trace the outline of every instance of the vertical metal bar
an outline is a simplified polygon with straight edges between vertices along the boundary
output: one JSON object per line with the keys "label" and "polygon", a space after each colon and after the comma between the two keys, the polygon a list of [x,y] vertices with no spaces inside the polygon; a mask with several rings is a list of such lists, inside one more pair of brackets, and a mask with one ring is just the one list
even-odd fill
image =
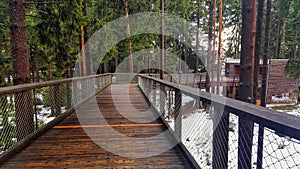
{"label": "vertical metal bar", "polygon": [[228,168],[228,164],[229,138],[229,113],[225,112],[221,112],[217,109],[215,109],[213,121],[213,127],[214,131],[213,136],[213,144],[212,167],[213,169],[217,169],[221,168],[224,169]]}
{"label": "vertical metal bar", "polygon": [[182,94],[180,90],[175,90],[175,113],[174,111],[175,117],[175,133],[177,137],[178,141],[181,141],[182,129]]}
{"label": "vertical metal bar", "polygon": [[160,84],[160,112],[163,117],[165,117],[165,95],[166,97],[165,92],[165,88],[163,84]]}
{"label": "vertical metal bar", "polygon": [[72,91],[70,82],[67,82],[66,85],[67,100],[67,105],[66,109],[67,109],[71,108],[72,102],[71,103],[72,97]]}
{"label": "vertical metal bar", "polygon": [[171,89],[169,89],[167,93],[168,94],[167,98],[168,96],[168,116],[170,119],[171,111]]}
{"label": "vertical metal bar", "polygon": [[153,82],[152,89],[153,93],[152,91],[152,101],[155,108],[156,106],[156,82],[155,81],[151,81]]}
{"label": "vertical metal bar", "polygon": [[149,97],[151,89],[150,83],[150,79],[147,78],[146,83],[146,95],[148,99],[150,96]]}
{"label": "vertical metal bar", "polygon": [[239,120],[238,125],[239,125],[238,138],[238,169],[251,169],[252,147],[253,139],[253,132],[254,124],[253,122],[246,119],[245,117],[239,116]]}
{"label": "vertical metal bar", "polygon": [[78,98],[77,84],[77,81],[73,81],[73,90],[72,94],[73,93],[74,100],[74,104],[75,106],[78,102],[79,101]]}
{"label": "vertical metal bar", "polygon": [[260,124],[259,127],[258,136],[258,140],[257,155],[257,169],[262,169],[263,157],[263,148],[264,132],[264,125]]}
{"label": "vertical metal bar", "polygon": [[61,113],[61,95],[59,89],[60,91],[60,86],[61,85],[57,84],[55,85],[54,86],[54,116],[56,117],[60,115]]}
{"label": "vertical metal bar", "polygon": [[87,79],[82,79],[81,84],[81,92],[82,96],[81,100],[82,100],[86,99],[88,95],[87,90],[88,86],[87,88],[87,82],[88,84]]}
{"label": "vertical metal bar", "polygon": [[35,122],[35,130],[39,129],[38,128],[38,124],[37,109],[37,102],[36,95],[36,91],[37,90],[33,89],[33,102],[34,106],[33,104],[35,119],[34,118]]}

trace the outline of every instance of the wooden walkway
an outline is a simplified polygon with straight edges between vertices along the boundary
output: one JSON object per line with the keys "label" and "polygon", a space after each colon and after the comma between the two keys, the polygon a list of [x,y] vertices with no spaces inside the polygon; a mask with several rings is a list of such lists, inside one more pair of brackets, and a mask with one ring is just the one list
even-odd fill
{"label": "wooden walkway", "polygon": [[[143,111],[148,110],[148,105],[143,97],[136,84],[115,84],[100,92],[94,101],[91,101],[80,107],[80,111],[72,114],[56,126],[51,129],[32,143],[21,152],[13,157],[0,167],[4,169],[9,168],[86,168],[84,169],[93,168],[160,168],[190,168],[185,160],[178,147],[175,147],[162,153],[152,156],[148,155],[157,152],[166,148],[169,146],[170,138],[166,135],[164,139],[154,140],[149,144],[146,140],[160,134],[166,129],[159,120],[152,120],[156,118],[153,112],[144,113]],[[133,139],[137,138],[144,139],[145,145],[142,141],[134,142],[123,137],[119,137],[120,134],[129,137]],[[124,93],[129,87],[130,97],[125,97]],[[128,103],[132,103],[134,108],[130,107]],[[102,115],[96,114],[100,110]],[[135,158],[139,156],[144,158]],[[113,134],[110,129],[114,130]]]}

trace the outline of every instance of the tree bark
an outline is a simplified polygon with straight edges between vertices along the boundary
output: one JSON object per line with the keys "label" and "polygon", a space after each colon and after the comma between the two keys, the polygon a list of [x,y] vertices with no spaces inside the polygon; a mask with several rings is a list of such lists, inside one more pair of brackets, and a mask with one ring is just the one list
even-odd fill
{"label": "tree bark", "polygon": [[255,43],[256,21],[256,0],[243,0],[242,23],[242,30],[241,47],[240,80],[239,99],[240,100],[251,103],[253,102],[253,90],[254,60],[254,51]]}
{"label": "tree bark", "polygon": [[200,22],[199,13],[200,13],[199,8],[200,6],[198,1],[197,3],[197,19],[196,34],[196,51],[195,49],[196,54],[196,58],[195,69],[195,73],[198,73],[198,69],[199,55],[198,57],[199,51],[199,35],[200,31],[199,30],[200,26]]}
{"label": "tree bark", "polygon": [[258,0],[258,9],[257,20],[256,29],[255,46],[255,50],[254,67],[254,79],[253,96],[253,103],[256,104],[257,95],[259,71],[259,65],[260,55],[261,43],[262,25],[263,14],[264,4],[264,0]]}
{"label": "tree bark", "polygon": [[84,29],[82,25],[80,25],[80,34],[79,39],[80,45],[80,49],[81,63],[80,61],[81,65],[81,76],[85,76],[87,75],[86,62],[85,54],[84,43]]}
{"label": "tree bark", "polygon": [[160,38],[161,51],[160,62],[160,79],[164,80],[164,60],[165,54],[164,47],[165,49],[164,42],[164,0],[160,0],[160,8],[162,17],[161,18],[161,25],[160,29],[161,33]]}
{"label": "tree bark", "polygon": [[213,16],[212,20],[213,28],[213,42],[212,51],[211,70],[211,80],[213,85],[212,86],[212,93],[215,93],[214,77],[215,63],[215,61],[216,57],[215,59],[216,52],[215,54],[216,40],[216,0],[213,0]]}
{"label": "tree bark", "polygon": [[[30,83],[30,73],[29,54],[25,26],[25,8],[23,4],[23,0],[9,0],[10,14],[10,24],[11,46],[11,56],[13,60],[13,66],[14,70],[13,75],[13,81],[14,85],[24,84],[26,83]],[[30,92],[25,91],[25,92],[15,94],[16,118],[16,127],[18,141],[26,137],[26,136],[34,131],[33,111],[32,106],[32,96]]]}
{"label": "tree bark", "polygon": [[210,92],[210,81],[211,77],[209,76],[209,72],[211,72],[212,62],[213,58],[212,57],[212,51],[213,35],[213,30],[214,32],[213,23],[214,11],[214,6],[213,2],[210,1],[208,5],[209,7],[209,24],[208,41],[208,51],[207,62],[207,66],[206,71],[207,69],[206,78],[206,92]]}
{"label": "tree bark", "polygon": [[[240,77],[239,96],[239,100],[251,103],[253,103],[253,91],[254,59],[255,34],[256,24],[256,0],[243,0],[242,7],[242,31],[241,46]],[[239,126],[238,137],[239,135],[238,143],[239,147],[238,148],[238,169],[251,169],[252,146],[253,140],[253,131],[254,123],[243,116],[239,116]]]}
{"label": "tree bark", "polygon": [[270,32],[270,20],[272,4],[271,0],[267,0],[266,18],[265,25],[265,33],[264,48],[263,63],[262,78],[262,82],[261,99],[261,106],[265,107],[266,105],[267,94],[267,90],[268,84],[267,85],[268,69],[268,60],[269,50]]}
{"label": "tree bark", "polygon": [[[90,47],[89,43],[86,42],[88,42],[89,34],[89,30],[90,28],[88,24],[85,26],[84,27],[84,36],[85,48],[86,64],[87,68],[86,66],[87,75],[93,75],[94,73],[93,66],[93,62],[91,54]],[[88,15],[88,10],[87,3],[86,1],[88,0],[84,0],[83,3],[83,15],[87,17]]]}
{"label": "tree bark", "polygon": [[17,85],[26,83],[30,83],[30,74],[29,53],[28,49],[26,33],[25,26],[25,8],[23,5],[23,0],[10,0],[10,23],[11,45],[11,56],[13,59],[13,64],[14,72],[13,81],[14,85]]}
{"label": "tree bark", "polygon": [[219,39],[218,52],[217,69],[217,89],[216,91],[219,96],[220,90],[219,92],[220,88],[220,84],[221,68],[220,61],[221,61],[222,45],[222,28],[223,24],[222,26],[223,12],[222,14],[223,10],[223,4],[222,0],[220,0],[219,9]]}
{"label": "tree bark", "polygon": [[132,49],[132,46],[130,38],[130,25],[129,20],[128,16],[129,18],[129,13],[128,4],[127,0],[124,0],[125,8],[125,13],[126,23],[127,35],[129,39],[128,43],[129,57],[129,63],[130,73],[132,74],[134,70],[133,67]]}

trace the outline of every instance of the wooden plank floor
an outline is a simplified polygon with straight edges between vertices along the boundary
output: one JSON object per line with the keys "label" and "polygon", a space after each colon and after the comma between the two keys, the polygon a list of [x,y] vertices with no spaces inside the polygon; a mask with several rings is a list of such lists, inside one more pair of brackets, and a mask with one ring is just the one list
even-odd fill
{"label": "wooden plank floor", "polygon": [[[80,107],[80,110],[72,114],[56,126],[51,129],[32,143],[32,144],[16,155],[4,164],[0,168],[83,168],[159,168],[190,168],[177,147],[168,150],[158,154],[151,156],[151,152],[154,154],[170,146],[170,138],[166,136],[162,137],[158,140],[153,139],[150,143],[147,142],[148,138],[153,138],[166,130],[160,121],[155,119],[154,113],[144,112],[149,108],[146,102],[136,84],[114,84],[103,91],[93,100]],[[130,97],[126,97],[126,90],[129,88]],[[137,143],[127,138],[140,139]],[[138,158],[139,155],[144,158]],[[132,102],[132,106],[128,105]],[[98,114],[101,110],[101,115]]]}

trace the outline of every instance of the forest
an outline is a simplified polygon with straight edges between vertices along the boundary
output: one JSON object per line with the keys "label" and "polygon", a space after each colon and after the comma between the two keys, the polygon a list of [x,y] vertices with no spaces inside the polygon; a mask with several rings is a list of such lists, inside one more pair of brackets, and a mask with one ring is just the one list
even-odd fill
{"label": "forest", "polygon": [[[68,0],[64,1],[52,0],[45,1],[34,0],[22,3],[25,11],[25,47],[27,44],[30,68],[30,82],[43,81],[71,77],[71,72],[76,63],[83,45],[94,33],[108,23],[127,15],[145,12],[160,12],[161,1],[155,0]],[[193,48],[188,47],[171,37],[165,36],[165,48],[186,62],[190,69],[195,70],[202,61],[196,62],[196,52],[206,46],[218,50],[218,56],[212,56],[212,60],[228,58],[240,58],[241,54],[242,24],[242,0],[212,0],[208,1],[200,0],[165,0],[163,12],[181,17],[197,27],[185,32],[193,38],[189,41],[196,41]],[[260,43],[256,46],[257,57],[278,58],[291,59],[285,72],[292,77],[299,78],[299,62],[300,23],[299,0],[258,0],[257,5],[257,24],[262,28],[255,34]],[[90,59],[86,58],[85,70],[82,70],[81,74],[89,75],[99,73],[114,72],[119,63],[134,52],[150,48],[160,48],[160,36],[153,34],[140,34],[126,39],[115,45],[106,55],[96,67],[91,66]],[[13,65],[12,50],[15,46],[11,31],[13,27],[12,22],[13,17],[10,12],[14,1],[6,0],[0,0],[0,86],[12,85],[12,78],[15,72]],[[200,33],[206,35],[206,40],[201,39]],[[111,40],[116,35],[111,34]]]}
{"label": "forest", "polygon": [[[242,101],[255,104],[257,100],[261,101],[260,106],[266,106],[268,59],[289,59],[284,70],[286,75],[297,80],[297,88],[300,77],[300,0],[143,0],[4,0],[0,0],[0,85],[3,95],[0,99],[1,116],[0,137],[0,155],[18,141],[23,139],[48,122],[40,117],[54,118],[78,103],[94,95],[88,90],[106,88],[113,80],[110,73],[114,73],[123,66],[127,69],[121,73],[148,73],[159,74],[161,79],[165,78],[162,73],[175,72],[178,77],[182,73],[198,73],[205,74],[205,90],[218,95],[222,95],[220,89],[226,92],[226,88],[220,87],[222,63],[226,58],[235,59],[240,59],[239,80],[236,87],[239,93],[238,97],[231,97]],[[243,106],[247,107],[248,114],[257,111],[252,116],[257,119],[256,113],[268,112],[272,115],[279,115],[266,109],[229,99],[233,106],[238,106],[239,117],[229,122],[229,112],[222,112],[222,118],[228,129],[240,138],[234,138],[237,147],[242,140],[244,147],[253,147],[253,131],[257,130],[259,134],[258,138],[263,138],[263,127],[267,128],[263,120],[259,122],[260,127],[254,126],[254,121],[243,115]],[[272,123],[276,124],[278,131],[271,127],[266,133],[272,137],[270,146],[275,145],[272,141],[283,138],[292,141],[281,133],[285,129],[277,123],[280,118],[288,120],[283,112],[282,116],[266,117],[259,117],[271,124],[269,118],[273,118]],[[169,107],[171,113],[171,90],[167,93],[164,86],[160,84],[159,97],[161,112],[164,112],[164,97],[169,97]],[[214,109],[202,100],[205,114],[211,126],[219,108]],[[181,114],[182,93],[177,88],[174,92],[174,112]],[[14,91],[14,86],[26,83],[35,83],[30,85],[40,85],[40,87],[18,91]],[[259,82],[259,61],[263,61],[260,99],[257,94]],[[139,33],[139,28],[148,30],[157,29],[160,33]],[[148,50],[148,61],[145,56],[137,58],[134,54]],[[237,153],[251,157],[251,148],[247,152],[240,148]],[[107,50],[101,59],[95,52],[99,48]],[[114,29],[108,25],[124,26],[118,29]],[[160,65],[155,68],[149,68],[150,63]],[[81,76],[71,84],[71,77]],[[48,86],[37,82],[51,81]],[[182,60],[186,65],[177,64],[177,59]],[[248,167],[252,165],[250,157],[246,162]],[[137,16],[138,21],[130,20],[131,16]],[[158,20],[152,20],[156,14],[160,14]],[[201,96],[195,96],[194,106]],[[290,121],[283,121],[288,129]],[[291,154],[300,154],[297,148],[293,147],[296,151]],[[87,78],[98,77],[94,82]],[[169,23],[179,24],[173,28]],[[168,58],[168,53],[177,58]],[[299,97],[300,90],[295,91]],[[101,35],[99,40],[94,36]],[[8,95],[5,90],[12,92]],[[170,64],[164,67],[165,62]],[[96,76],[88,75],[105,74]],[[289,156],[295,161],[293,156]]]}

